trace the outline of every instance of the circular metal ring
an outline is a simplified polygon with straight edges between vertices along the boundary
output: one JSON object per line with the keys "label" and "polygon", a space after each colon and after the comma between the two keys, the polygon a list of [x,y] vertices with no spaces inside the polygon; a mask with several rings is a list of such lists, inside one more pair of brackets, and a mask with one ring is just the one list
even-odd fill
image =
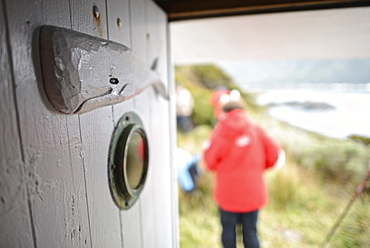
{"label": "circular metal ring", "polygon": [[135,203],[145,184],[148,171],[149,153],[148,140],[140,119],[134,112],[130,112],[122,116],[117,125],[112,136],[110,146],[108,160],[108,172],[111,195],[117,206],[122,209],[128,209]]}

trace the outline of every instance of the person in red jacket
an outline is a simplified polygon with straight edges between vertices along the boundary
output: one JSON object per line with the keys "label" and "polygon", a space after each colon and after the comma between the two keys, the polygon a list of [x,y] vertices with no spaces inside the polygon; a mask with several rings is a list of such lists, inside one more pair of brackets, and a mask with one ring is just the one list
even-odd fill
{"label": "person in red jacket", "polygon": [[217,86],[219,87],[215,88],[210,97],[209,101],[210,105],[214,108],[214,117],[217,122],[222,114],[222,109],[223,99],[225,98],[229,98],[230,90],[222,86]]}
{"label": "person in red jacket", "polygon": [[257,222],[259,209],[265,206],[268,202],[267,191],[263,176],[265,170],[275,165],[278,159],[279,153],[281,148],[279,142],[267,134],[263,128],[244,111],[243,103],[237,102],[229,102],[223,106],[224,115],[211,133],[209,139],[205,143],[203,150],[203,159],[206,169],[214,171],[215,175],[215,179],[213,189],[213,198],[219,207],[222,230],[221,240],[225,248],[236,248],[236,237],[235,228],[237,224],[241,223],[243,232],[243,241],[245,248],[255,248],[260,247],[257,232]]}

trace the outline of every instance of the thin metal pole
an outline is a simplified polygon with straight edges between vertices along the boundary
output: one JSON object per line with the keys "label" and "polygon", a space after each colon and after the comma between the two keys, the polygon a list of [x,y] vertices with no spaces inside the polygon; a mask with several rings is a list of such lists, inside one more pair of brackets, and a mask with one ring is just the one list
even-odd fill
{"label": "thin metal pole", "polygon": [[341,215],[331,229],[325,240],[320,247],[325,248],[336,231],[342,221],[347,214],[350,208],[354,202],[360,195],[365,188],[369,179],[370,179],[370,162],[369,160],[368,170],[367,174],[364,179],[361,183],[357,188],[354,195],[353,196],[347,205],[345,209]]}

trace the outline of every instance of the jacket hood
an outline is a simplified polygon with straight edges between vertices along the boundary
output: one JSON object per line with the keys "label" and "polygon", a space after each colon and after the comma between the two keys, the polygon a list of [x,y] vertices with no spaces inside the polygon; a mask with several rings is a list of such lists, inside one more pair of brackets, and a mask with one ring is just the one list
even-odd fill
{"label": "jacket hood", "polygon": [[251,124],[251,122],[250,118],[244,110],[239,109],[235,109],[227,113],[225,117],[222,121],[222,125],[229,131],[225,134],[227,138],[230,138],[239,136],[244,133],[246,133],[248,129]]}

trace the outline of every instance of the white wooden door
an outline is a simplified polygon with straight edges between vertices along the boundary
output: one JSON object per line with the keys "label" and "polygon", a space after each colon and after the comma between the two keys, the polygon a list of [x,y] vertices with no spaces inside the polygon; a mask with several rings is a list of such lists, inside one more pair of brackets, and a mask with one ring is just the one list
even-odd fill
{"label": "white wooden door", "polygon": [[[0,109],[1,126],[0,159],[1,165],[0,186],[0,247],[177,247],[177,187],[175,173],[172,163],[172,148],[175,144],[173,90],[168,51],[168,25],[165,13],[149,0],[62,0],[17,0],[2,0],[0,6],[0,46],[1,50],[0,69],[1,76]],[[44,93],[38,51],[39,28],[43,25],[50,25],[71,29],[79,32],[114,41],[129,46],[149,68],[154,60],[158,59],[157,71],[170,95],[170,100],[159,97],[151,87],[128,101],[99,108],[83,114],[63,114],[53,109]],[[149,141],[149,166],[146,184],[137,202],[129,210],[120,210],[115,204],[110,194],[107,170],[109,145],[114,128],[121,116],[130,111],[135,112],[141,119]]]}

